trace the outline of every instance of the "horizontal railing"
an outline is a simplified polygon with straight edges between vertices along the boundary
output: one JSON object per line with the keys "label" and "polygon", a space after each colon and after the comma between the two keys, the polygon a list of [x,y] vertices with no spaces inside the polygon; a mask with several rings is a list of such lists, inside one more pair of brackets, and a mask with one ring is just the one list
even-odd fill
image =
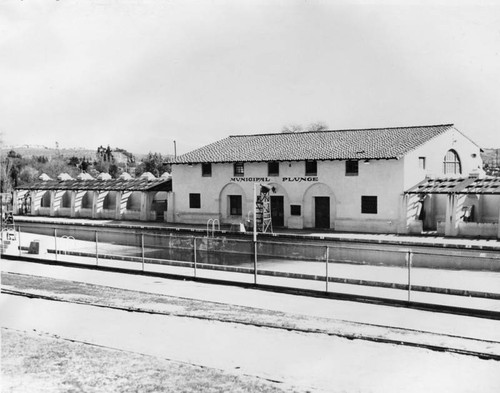
{"label": "horizontal railing", "polygon": [[52,234],[36,234],[23,231],[22,226],[16,226],[17,247],[2,249],[4,253],[56,261],[182,276],[261,285],[269,285],[322,292],[451,306],[500,312],[500,254],[493,252],[419,249],[392,245],[357,245],[334,242],[320,244],[312,242],[296,242],[259,239],[255,242],[250,239],[239,239],[226,237],[192,236],[112,229],[103,231],[88,228],[69,229],[52,229]]}

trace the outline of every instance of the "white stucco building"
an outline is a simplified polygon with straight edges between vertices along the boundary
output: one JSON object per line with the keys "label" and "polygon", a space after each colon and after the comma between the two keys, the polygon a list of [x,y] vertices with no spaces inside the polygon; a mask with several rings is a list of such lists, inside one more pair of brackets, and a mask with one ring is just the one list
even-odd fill
{"label": "white stucco building", "polygon": [[[432,206],[423,202],[423,196],[417,193],[411,194],[404,193],[427,178],[466,178],[470,175],[477,177],[483,167],[479,147],[451,124],[429,126],[287,133],[231,136],[178,157],[172,168],[173,196],[167,215],[168,222],[205,224],[211,218],[227,224],[242,223],[252,216],[254,183],[270,185],[276,191],[271,193],[271,207],[273,227],[302,228],[318,228],[342,231],[385,233],[406,233],[424,230],[424,225],[415,225],[413,221],[419,221],[424,206],[434,218],[427,217],[430,230],[437,230],[439,214],[446,221],[447,200],[436,200]],[[498,209],[494,200],[488,211],[498,225]],[[420,201],[423,207],[416,212],[415,207]]]}

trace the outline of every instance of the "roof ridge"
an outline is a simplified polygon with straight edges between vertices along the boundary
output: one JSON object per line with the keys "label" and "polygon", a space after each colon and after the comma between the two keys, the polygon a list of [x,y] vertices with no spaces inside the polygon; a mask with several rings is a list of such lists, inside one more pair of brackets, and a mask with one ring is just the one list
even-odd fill
{"label": "roof ridge", "polygon": [[444,124],[427,125],[419,126],[407,126],[387,127],[365,128],[345,129],[331,130],[311,131],[289,132],[273,132],[267,133],[251,134],[231,135],[227,138],[247,137],[252,136],[282,135],[291,134],[307,134],[316,133],[335,132],[358,131],[371,131],[380,130],[403,129],[423,128],[444,127],[453,127],[455,123],[448,123]]}

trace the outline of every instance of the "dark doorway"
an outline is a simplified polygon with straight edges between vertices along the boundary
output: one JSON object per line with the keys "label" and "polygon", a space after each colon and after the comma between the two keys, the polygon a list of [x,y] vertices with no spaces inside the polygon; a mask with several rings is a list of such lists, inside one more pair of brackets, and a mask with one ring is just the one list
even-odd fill
{"label": "dark doorway", "polygon": [[315,228],[330,228],[330,197],[315,197]]}
{"label": "dark doorway", "polygon": [[160,191],[155,194],[154,198],[152,203],[151,210],[152,211],[156,213],[156,221],[163,222],[165,219],[165,210],[166,212],[168,208],[167,201],[167,194],[166,192],[162,192]]}
{"label": "dark doorway", "polygon": [[284,225],[284,197],[282,196],[271,196],[271,215],[272,223],[273,227],[283,227]]}
{"label": "dark doorway", "polygon": [[165,212],[167,209],[167,201],[165,200],[158,200],[153,202],[152,210],[155,211],[156,215],[156,221],[161,222],[163,222],[165,218]]}

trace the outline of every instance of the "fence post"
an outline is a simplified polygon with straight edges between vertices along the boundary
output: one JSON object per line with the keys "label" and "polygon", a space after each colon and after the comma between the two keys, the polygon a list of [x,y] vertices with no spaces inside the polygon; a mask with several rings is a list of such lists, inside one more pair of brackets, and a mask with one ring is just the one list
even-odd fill
{"label": "fence post", "polygon": [[326,246],[326,264],[325,269],[326,279],[325,284],[326,288],[326,292],[328,292],[329,288],[329,246]]}
{"label": "fence post", "polygon": [[144,247],[144,233],[141,233],[141,252],[142,268],[143,273],[145,269],[145,264]]}
{"label": "fence post", "polygon": [[18,248],[19,252],[19,256],[23,255],[22,254],[21,247],[21,228],[22,227],[18,226],[18,238],[19,246]]}
{"label": "fence post", "polygon": [[54,228],[54,241],[55,255],[55,259],[57,262],[58,258],[57,241],[57,230],[58,229]]}
{"label": "fence post", "polygon": [[95,231],[95,244],[96,260],[96,266],[100,265],[99,264],[98,249],[98,231]]}
{"label": "fence post", "polygon": [[[196,279],[197,275],[197,254],[196,241],[196,237],[193,236],[193,251],[194,255],[193,259],[194,265],[194,276]],[[207,236],[207,240],[208,242],[208,238]]]}
{"label": "fence post", "polygon": [[407,271],[408,291],[408,302],[412,301],[411,300],[411,270],[413,254],[411,250],[409,252],[408,250],[406,257],[407,267],[408,271]]}
{"label": "fence post", "polygon": [[257,261],[258,257],[257,252],[258,247],[257,246],[257,241],[258,240],[254,239],[254,282],[255,286],[257,283]]}

